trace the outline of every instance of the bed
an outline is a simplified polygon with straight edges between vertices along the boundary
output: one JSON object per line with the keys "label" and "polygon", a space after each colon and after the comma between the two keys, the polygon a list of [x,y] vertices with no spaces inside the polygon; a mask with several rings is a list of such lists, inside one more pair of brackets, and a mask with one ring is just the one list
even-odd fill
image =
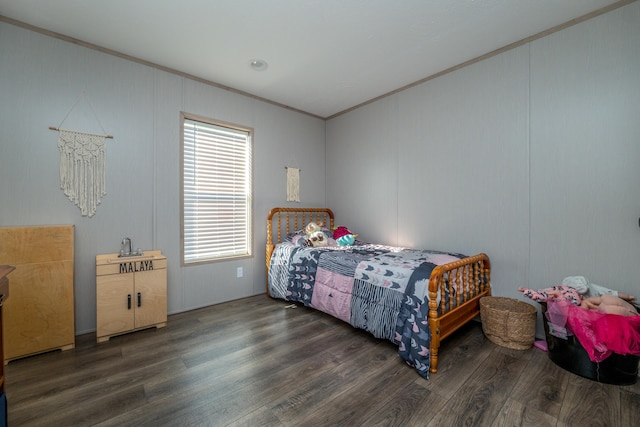
{"label": "bed", "polygon": [[489,257],[483,253],[471,256],[439,251],[404,248],[362,242],[358,240],[351,246],[308,247],[301,243],[299,236],[308,223],[313,222],[323,225],[328,238],[336,225],[333,212],[327,208],[303,208],[275,207],[269,213],[267,219],[266,263],[267,273],[266,291],[268,296],[289,301],[323,311],[379,338],[389,340],[398,346],[398,354],[423,377],[437,372],[440,342],[480,314],[479,299],[491,294]]}

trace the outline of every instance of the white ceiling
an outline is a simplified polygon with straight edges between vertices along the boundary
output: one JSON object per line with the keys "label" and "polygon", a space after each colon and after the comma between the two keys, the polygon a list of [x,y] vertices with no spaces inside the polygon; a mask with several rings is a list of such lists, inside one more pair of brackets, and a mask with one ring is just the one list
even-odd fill
{"label": "white ceiling", "polygon": [[[0,0],[0,15],[24,23],[197,77],[320,117],[326,118],[437,73],[613,4],[628,3],[613,0],[175,0]],[[268,64],[266,71],[254,71],[249,66],[250,59],[264,59]]]}

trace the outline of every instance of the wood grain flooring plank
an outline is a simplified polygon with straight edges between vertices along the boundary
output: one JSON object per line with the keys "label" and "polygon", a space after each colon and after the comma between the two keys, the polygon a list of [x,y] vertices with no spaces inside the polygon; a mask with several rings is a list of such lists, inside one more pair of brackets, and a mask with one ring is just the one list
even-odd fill
{"label": "wood grain flooring plank", "polygon": [[415,380],[446,399],[450,399],[468,380],[478,366],[482,365],[487,358],[492,354],[496,346],[486,339],[482,331],[481,324],[472,322],[457,331],[441,343],[439,354],[438,372],[430,375],[427,381],[419,377]]}
{"label": "wood grain flooring plank", "polygon": [[[286,425],[321,425],[342,426],[367,425],[366,420],[383,405],[394,399],[399,394],[405,395],[408,389],[415,389],[425,393],[429,393],[426,389],[411,384],[415,375],[402,360],[398,357],[391,358],[380,364],[370,366],[367,373],[356,378],[349,387],[343,387],[322,400],[322,405],[314,411],[308,406],[304,414],[294,417],[287,416]],[[277,407],[276,412],[281,413],[283,408]]]}
{"label": "wood grain flooring plank", "polygon": [[273,396],[273,400],[266,404],[285,425],[296,425],[309,414],[326,409],[326,402],[350,391],[357,383],[373,377],[379,374],[379,370],[390,364],[397,365],[398,361],[394,354],[390,354],[385,346],[366,346],[360,351],[353,354],[349,360],[331,367],[330,371],[321,377],[316,377],[309,381],[301,378],[296,387],[278,396]]}
{"label": "wood grain flooring plank", "polygon": [[525,427],[555,427],[557,423],[557,419],[553,416],[542,411],[529,406],[519,401],[509,398],[505,403],[494,421],[490,427],[512,427],[516,426]]}
{"label": "wood grain flooring plank", "polygon": [[89,406],[99,396],[117,395],[121,390],[142,386],[147,379],[162,375],[168,372],[174,372],[180,367],[175,365],[180,360],[168,359],[150,365],[133,367],[125,371],[103,371],[98,375],[93,375],[85,379],[76,379],[72,383],[65,379],[60,380],[69,382],[59,389],[47,389],[45,393],[41,393],[28,399],[24,398],[15,402],[11,393],[11,408],[16,412],[33,412],[44,414],[63,411],[67,408],[85,405]]}
{"label": "wood grain flooring plank", "polygon": [[327,352],[316,351],[303,360],[298,361],[298,365],[288,365],[281,360],[274,361],[266,357],[264,363],[254,371],[244,373],[234,368],[235,373],[230,377],[224,378],[222,385],[219,381],[210,391],[224,390],[224,393],[212,394],[205,388],[201,396],[194,396],[188,407],[180,408],[169,413],[165,412],[157,420],[168,424],[181,422],[188,416],[190,420],[196,418],[203,423],[214,423],[219,426],[232,422],[262,406],[264,402],[286,393],[287,391],[301,386],[301,382],[312,381],[319,376],[327,377],[329,371],[334,370],[335,366],[330,362],[335,359]]}
{"label": "wood grain flooring plank", "polygon": [[[61,394],[67,392],[73,394],[84,387],[95,385],[99,388],[106,389],[107,392],[116,391],[118,386],[125,386],[141,378],[152,377],[160,374],[165,371],[176,372],[184,369],[184,364],[178,359],[162,357],[167,354],[162,351],[158,353],[149,352],[128,358],[114,357],[107,360],[103,359],[98,361],[94,364],[87,364],[81,369],[72,360],[68,360],[64,368],[48,372],[44,378],[31,386],[25,387],[19,387],[11,383],[7,388],[7,392],[11,394],[12,407],[19,408],[35,400],[41,402],[51,399],[55,400]],[[46,365],[48,358],[34,359],[25,363],[23,370],[35,365]],[[13,367],[7,375],[12,376]],[[11,390],[15,386],[17,390]],[[109,386],[115,387],[113,390]],[[56,364],[58,368],[62,367]]]}
{"label": "wood grain flooring plank", "polygon": [[[442,341],[439,370],[426,381],[397,356],[397,347],[316,310],[303,307],[287,309],[288,304],[261,295],[169,316],[167,327],[118,336],[98,346],[93,333],[76,337],[76,349],[53,352],[10,362],[5,368],[10,426],[19,426],[205,426],[394,425],[531,425],[534,419],[542,425],[554,425],[550,414],[558,414],[557,426],[593,425],[634,426],[639,412],[640,384],[625,386],[606,385],[583,379],[554,366],[537,348],[520,352],[496,346],[484,337],[480,324],[472,323]],[[584,417],[597,410],[597,417]]]}
{"label": "wood grain flooring plank", "polygon": [[268,407],[263,406],[251,412],[236,420],[226,425],[225,427],[273,427],[282,426],[282,422],[276,417]]}
{"label": "wood grain flooring plank", "polygon": [[568,379],[571,374],[559,367],[549,359],[547,353],[537,349],[533,349],[531,353],[530,363],[526,365],[511,395],[511,398],[529,407],[550,415],[556,419],[559,415],[567,388]]}
{"label": "wood grain flooring plank", "polygon": [[262,320],[258,323],[242,330],[230,330],[220,329],[227,332],[227,336],[221,335],[212,336],[208,334],[200,337],[199,345],[193,346],[183,356],[186,366],[192,367],[198,364],[239,351],[247,347],[256,347],[257,351],[263,353],[281,345],[294,344],[300,341],[306,341],[315,335],[325,331],[331,330],[332,327],[317,323],[311,314],[301,314],[292,322],[288,320],[286,328],[277,327],[283,323],[282,319],[275,321],[270,319]]}
{"label": "wood grain flooring plank", "polygon": [[378,403],[370,407],[360,422],[360,425],[372,425],[399,426],[424,425],[424,420],[416,416],[416,410],[421,407],[428,408],[427,417],[436,412],[442,406],[444,402],[441,398],[431,391],[413,382],[409,376],[402,374],[407,379],[401,380],[400,384],[404,383],[409,385],[392,390],[390,394],[381,390],[381,395],[386,397],[385,401],[380,399]]}
{"label": "wood grain flooring plank", "polygon": [[[231,387],[236,386],[238,382],[252,376],[259,377],[262,372],[276,372],[283,368],[284,353],[287,349],[301,354],[309,343],[302,336],[296,343],[291,342],[286,346],[281,346],[282,358],[272,354],[266,353],[258,347],[247,345],[234,352],[212,359],[205,363],[200,363],[182,372],[153,379],[146,383],[147,398],[151,401],[158,399],[165,399],[172,394],[176,387],[186,390],[180,398],[186,398],[197,394],[215,384],[223,390],[228,391],[226,384],[230,383]],[[320,342],[333,332],[328,331],[316,338],[316,346],[321,346]]]}
{"label": "wood grain flooring plank", "polygon": [[[178,378],[168,378],[160,384],[148,384],[146,388],[148,398],[154,412],[154,422],[171,424],[185,420],[204,422],[214,418],[218,424],[225,420],[230,422],[263,405],[266,397],[274,397],[273,393],[261,393],[264,389],[277,385],[285,381],[290,388],[314,370],[321,372],[322,366],[332,367],[327,358],[333,360],[333,356],[321,350],[340,343],[335,340],[342,335],[347,336],[346,331],[336,333],[324,331],[318,333],[318,337],[311,338],[297,353],[308,353],[298,361],[299,365],[293,368],[281,359],[275,359],[269,355],[254,363],[246,364],[215,362],[215,369],[219,375],[212,377],[209,371],[212,366],[200,365],[188,370]],[[134,421],[142,422],[146,416],[145,411],[135,411],[120,419],[124,422]],[[184,389],[183,393],[175,397],[172,391],[175,386]],[[326,343],[329,337],[335,338],[332,342]]]}
{"label": "wood grain flooring plank", "polygon": [[102,391],[98,389],[92,390],[84,389],[68,396],[76,401],[61,402],[53,399],[33,405],[22,410],[9,412],[8,425],[21,426],[72,426],[93,425],[102,421],[109,420],[113,415],[114,411],[128,411],[133,408],[137,408],[146,404],[143,387],[139,385],[131,387],[118,387],[117,393],[109,389]]}
{"label": "wood grain flooring plank", "polygon": [[629,391],[625,390],[621,390],[621,426],[629,426],[638,425],[640,422],[640,394],[633,393]]}
{"label": "wood grain flooring plank", "polygon": [[465,385],[460,388],[454,397],[450,398],[442,409],[430,421],[429,425],[437,426],[446,425],[489,425],[498,416],[499,412],[515,385],[526,363],[525,359],[506,354],[500,349],[496,347],[490,356],[474,372]]}
{"label": "wood grain flooring plank", "polygon": [[[569,379],[569,386],[566,393],[558,419],[570,425],[583,426],[622,426],[620,417],[621,409],[620,389],[609,385],[600,383],[574,375],[571,375]],[[637,415],[633,418],[637,419]]]}

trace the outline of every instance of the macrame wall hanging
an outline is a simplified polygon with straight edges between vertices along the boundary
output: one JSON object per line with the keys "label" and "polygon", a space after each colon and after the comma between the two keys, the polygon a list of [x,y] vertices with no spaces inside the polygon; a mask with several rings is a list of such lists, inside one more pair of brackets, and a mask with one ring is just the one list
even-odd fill
{"label": "macrame wall hanging", "polygon": [[[60,155],[60,187],[71,202],[80,208],[82,216],[92,217],[106,192],[106,148],[105,139],[113,139],[112,135],[102,135],[65,129],[61,129],[62,124],[74,108],[80,98],[79,97],[58,127],[49,127],[49,129],[59,131],[58,144]],[[86,100],[104,133],[102,125],[95,114],[88,99]]]}
{"label": "macrame wall hanging", "polygon": [[285,167],[287,174],[287,196],[286,201],[296,202],[300,202],[300,186],[299,182],[300,170],[299,168]]}

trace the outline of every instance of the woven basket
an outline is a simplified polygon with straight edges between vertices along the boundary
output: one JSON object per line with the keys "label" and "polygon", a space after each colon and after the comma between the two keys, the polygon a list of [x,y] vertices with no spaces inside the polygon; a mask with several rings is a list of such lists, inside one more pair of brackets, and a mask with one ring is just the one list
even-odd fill
{"label": "woven basket", "polygon": [[531,347],[535,339],[537,309],[532,305],[515,299],[503,297],[492,297],[484,297],[480,299],[480,309],[483,331],[489,340],[498,345],[512,349],[521,350],[525,350]]}

